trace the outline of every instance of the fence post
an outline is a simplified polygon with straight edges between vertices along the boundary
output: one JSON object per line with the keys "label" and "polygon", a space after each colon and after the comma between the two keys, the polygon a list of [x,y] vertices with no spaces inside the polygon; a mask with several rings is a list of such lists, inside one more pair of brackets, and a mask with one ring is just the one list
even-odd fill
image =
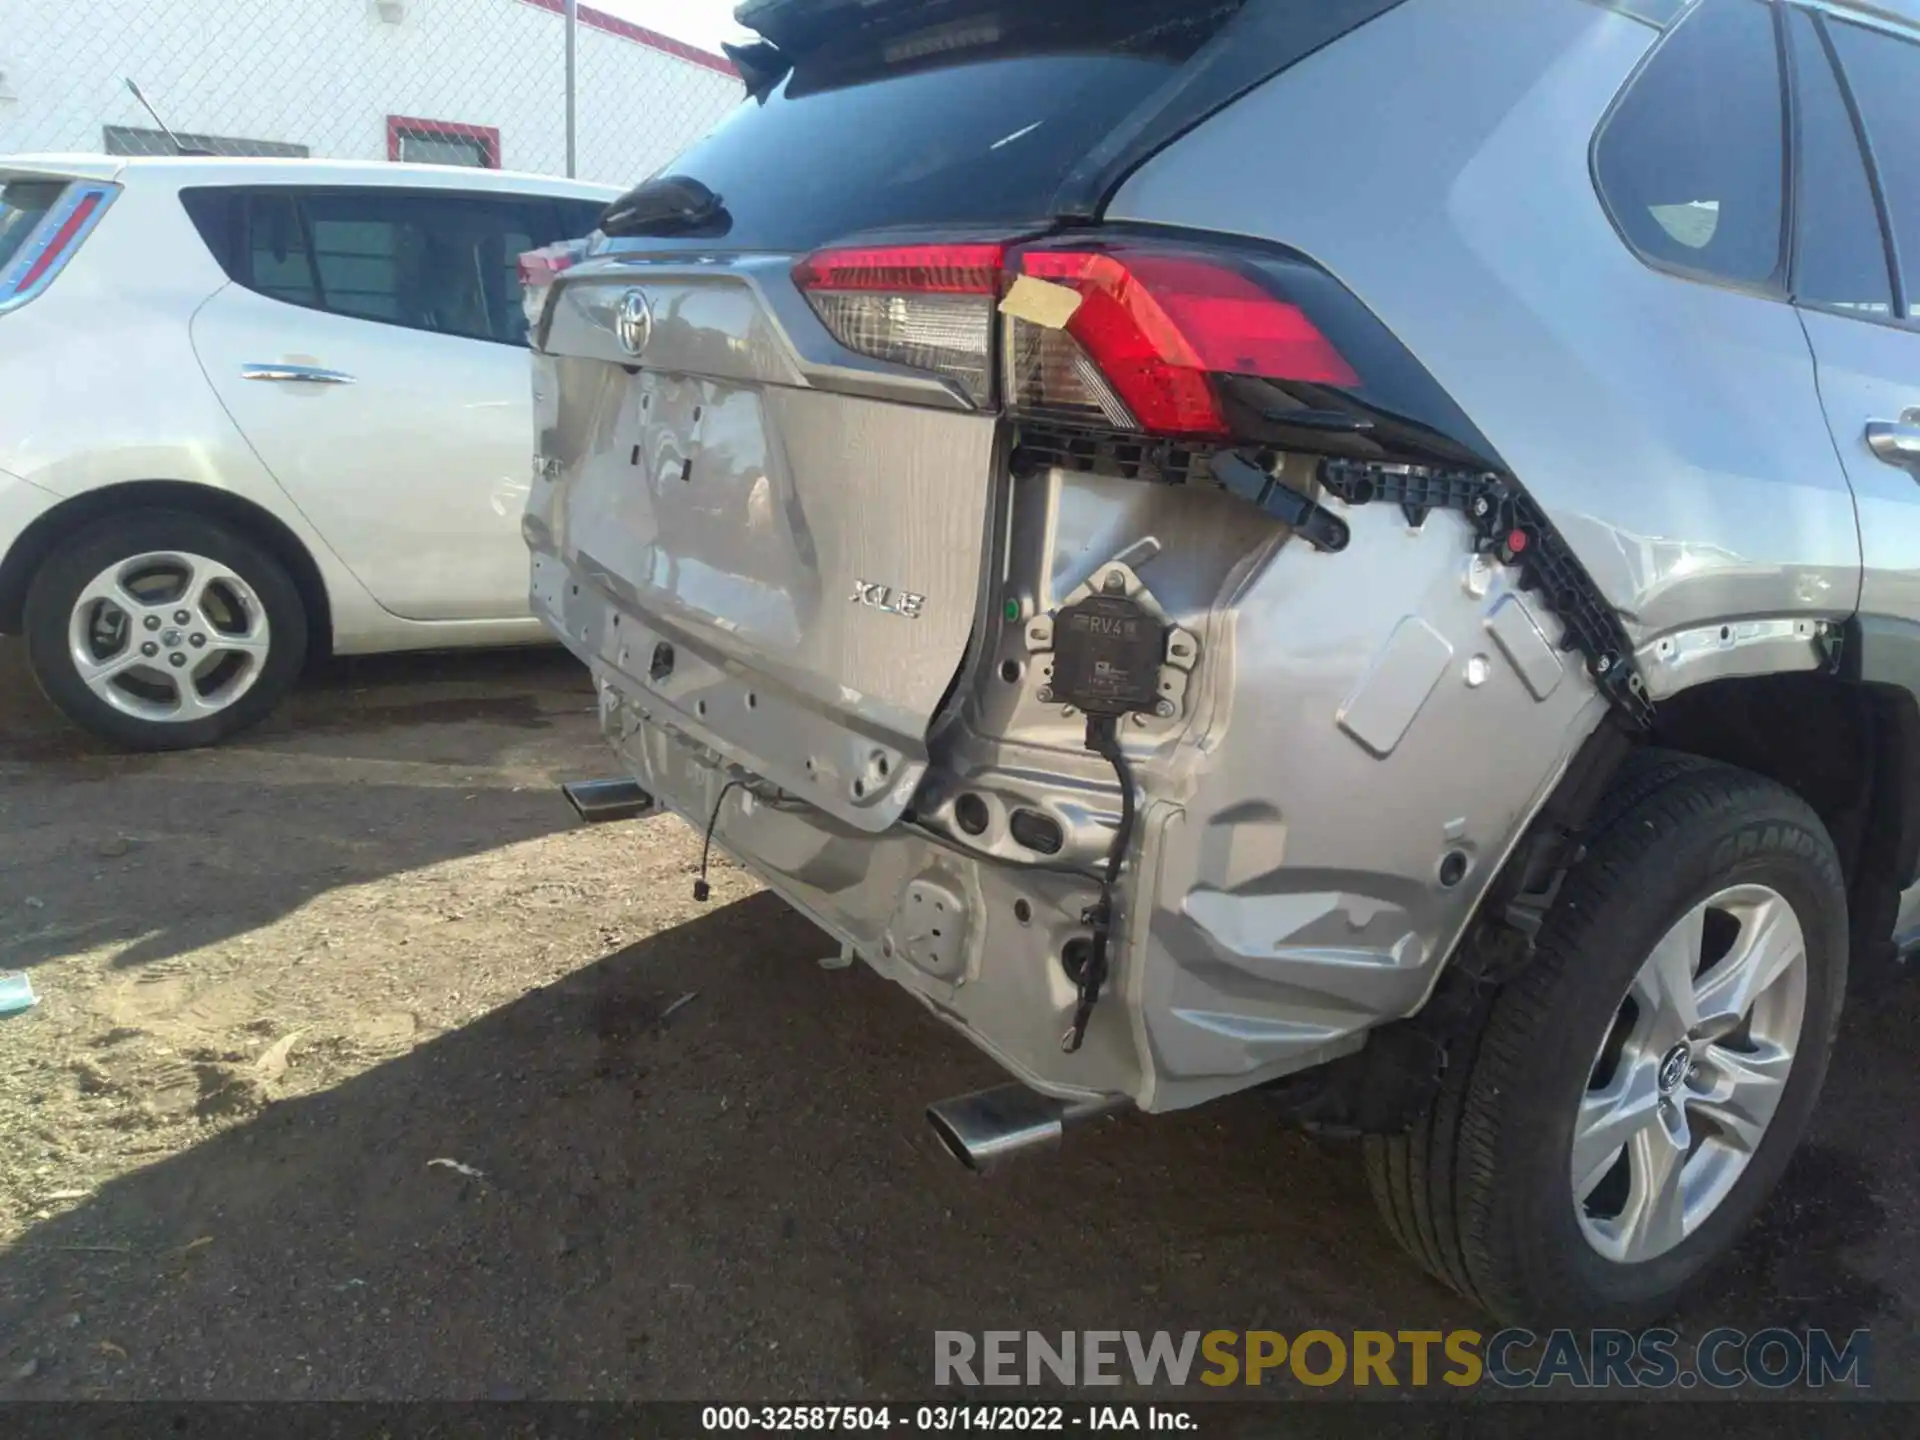
{"label": "fence post", "polygon": [[577,25],[577,0],[564,0],[565,50],[565,171],[567,178],[575,178],[577,174],[577,65],[576,61]]}

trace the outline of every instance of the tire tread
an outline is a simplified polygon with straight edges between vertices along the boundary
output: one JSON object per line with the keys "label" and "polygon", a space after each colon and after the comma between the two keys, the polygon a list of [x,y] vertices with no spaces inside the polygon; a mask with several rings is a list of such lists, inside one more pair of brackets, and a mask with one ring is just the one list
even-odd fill
{"label": "tire tread", "polygon": [[[1569,872],[1528,965],[1501,989],[1478,1032],[1457,1042],[1430,1108],[1403,1134],[1367,1138],[1364,1149],[1368,1183],[1391,1234],[1425,1270],[1492,1314],[1508,1320],[1534,1319],[1548,1303],[1537,1276],[1529,1275],[1515,1236],[1501,1224],[1500,1097],[1514,1086],[1540,1035],[1552,1033],[1563,976],[1603,946],[1618,903],[1632,899],[1639,868],[1666,845],[1702,827],[1731,826],[1729,863],[1757,851],[1796,853],[1821,871],[1844,912],[1844,889],[1834,851],[1815,813],[1798,797],[1762,777],[1689,755],[1646,748],[1630,755],[1595,813],[1591,842]],[[1752,816],[1761,823],[1740,828],[1742,816]]]}

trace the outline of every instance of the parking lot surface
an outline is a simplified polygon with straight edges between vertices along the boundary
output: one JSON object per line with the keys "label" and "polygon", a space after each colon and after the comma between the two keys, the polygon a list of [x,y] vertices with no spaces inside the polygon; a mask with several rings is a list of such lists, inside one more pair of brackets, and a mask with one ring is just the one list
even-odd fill
{"label": "parking lot surface", "polygon": [[[733,868],[719,869],[711,906],[691,900],[698,840],[672,817],[579,828],[554,786],[608,772],[583,674],[554,651],[334,663],[268,725],[219,751],[152,757],[103,754],[46,712],[10,643],[0,646],[0,969],[28,971],[43,1003],[0,1024],[0,1397],[868,1399],[929,1393],[935,1330],[1485,1329],[1472,1308],[1419,1276],[1382,1234],[1350,1150],[1283,1131],[1258,1095],[1184,1116],[1105,1120],[1072,1135],[1059,1155],[980,1180],[944,1156],[921,1120],[926,1101],[998,1080],[995,1066],[865,969],[822,970],[833,945]],[[1871,1326],[1877,1394],[1917,1396],[1916,1083],[1920,986],[1853,1008],[1810,1146],[1733,1265],[1699,1290],[1680,1327]]]}

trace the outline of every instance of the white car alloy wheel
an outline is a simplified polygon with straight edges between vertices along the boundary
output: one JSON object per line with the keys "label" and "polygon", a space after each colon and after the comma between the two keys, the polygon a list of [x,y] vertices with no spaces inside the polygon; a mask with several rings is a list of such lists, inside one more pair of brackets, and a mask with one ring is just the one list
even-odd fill
{"label": "white car alloy wheel", "polygon": [[1655,946],[1634,977],[1597,1056],[1575,1125],[1570,1158],[1574,1202],[1582,1234],[1598,1253],[1620,1264],[1637,1264],[1667,1253],[1694,1233],[1724,1201],[1759,1147],[1787,1085],[1802,1031],[1807,995],[1807,946],[1800,921],[1786,899],[1767,886],[1748,884],[1725,888],[1689,910]]}
{"label": "white car alloy wheel", "polygon": [[76,674],[92,693],[121,713],[147,722],[182,723],[204,720],[229,708],[253,687],[266,665],[272,642],[267,610],[251,586],[228,566],[201,555],[177,550],[137,554],[106,568],[82,589],[72,605],[68,626],[69,651]]}

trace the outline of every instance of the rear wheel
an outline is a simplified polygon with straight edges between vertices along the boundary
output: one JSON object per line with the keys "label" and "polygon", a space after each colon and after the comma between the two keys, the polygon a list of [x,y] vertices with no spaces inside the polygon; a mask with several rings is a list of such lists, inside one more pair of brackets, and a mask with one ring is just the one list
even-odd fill
{"label": "rear wheel", "polygon": [[67,539],[41,566],[27,592],[25,630],[31,666],[47,697],[75,723],[118,746],[140,750],[185,749],[214,743],[266,716],[290,688],[305,657],[308,619],[296,587],[282,566],[252,541],[202,516],[156,509],[104,520]]}
{"label": "rear wheel", "polygon": [[1779,1178],[1817,1100],[1845,987],[1847,917],[1844,885],[1831,841],[1816,815],[1792,792],[1746,772],[1648,751],[1629,762],[1602,813],[1607,822],[1566,881],[1528,968],[1493,1000],[1481,1032],[1457,1049],[1433,1108],[1409,1133],[1367,1142],[1371,1189],[1396,1236],[1429,1271],[1511,1323],[1642,1321],[1666,1311],[1698,1273],[1730,1249]]}

